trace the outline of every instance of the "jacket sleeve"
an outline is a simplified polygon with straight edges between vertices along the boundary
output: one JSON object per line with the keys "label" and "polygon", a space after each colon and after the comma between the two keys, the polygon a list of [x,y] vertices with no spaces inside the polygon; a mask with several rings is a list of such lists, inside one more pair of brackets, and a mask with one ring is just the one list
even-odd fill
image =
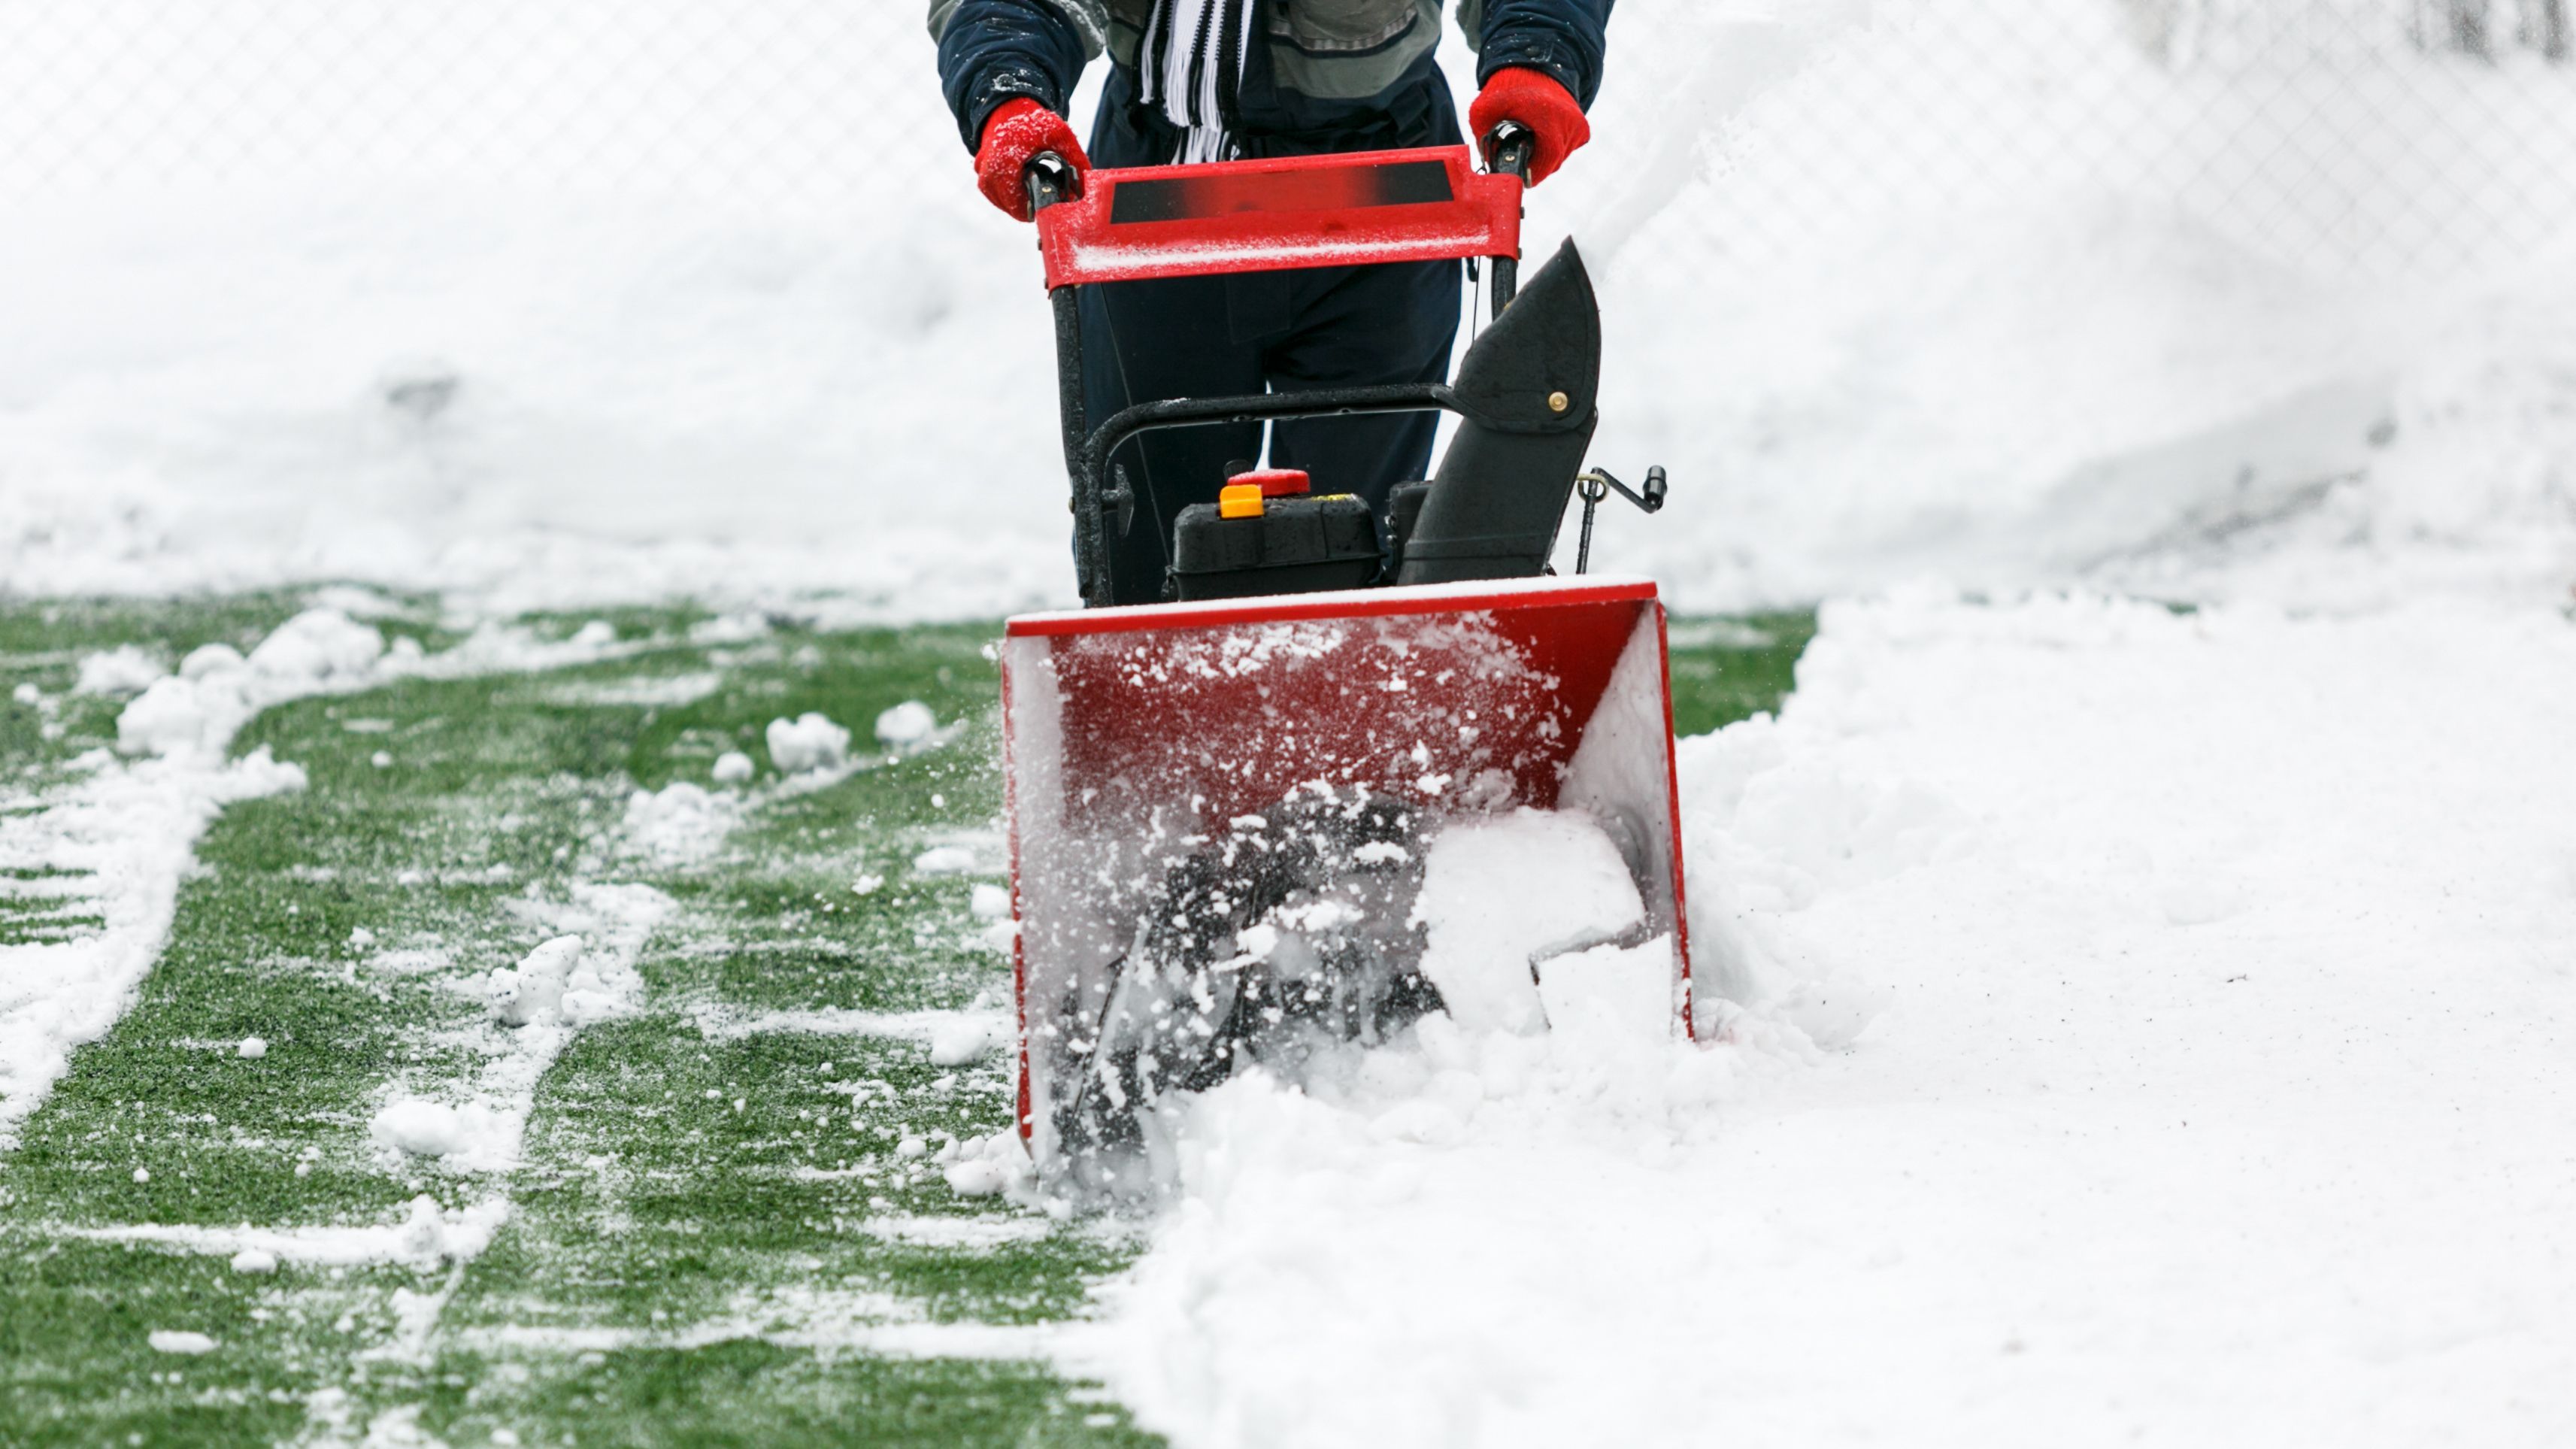
{"label": "jacket sleeve", "polygon": [[1029,97],[1054,110],[1063,111],[1087,61],[1105,46],[1107,17],[1103,0],[930,0],[929,27],[938,44],[938,63],[943,91],[970,152],[978,147],[986,120],[995,109],[1016,97]]}
{"label": "jacket sleeve", "polygon": [[1458,23],[1480,53],[1478,76],[1480,83],[1501,68],[1518,67],[1537,69],[1554,77],[1588,109],[1597,94],[1603,75],[1606,51],[1606,30],[1614,0],[1462,0]]}

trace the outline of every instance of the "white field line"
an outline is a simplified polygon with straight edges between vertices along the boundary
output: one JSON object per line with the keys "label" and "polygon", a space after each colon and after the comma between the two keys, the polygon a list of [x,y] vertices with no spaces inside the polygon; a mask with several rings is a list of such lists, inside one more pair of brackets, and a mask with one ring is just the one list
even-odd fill
{"label": "white field line", "polygon": [[316,608],[285,623],[245,660],[236,656],[189,677],[166,676],[128,707],[119,734],[137,760],[97,750],[73,763],[87,778],[43,792],[0,794],[0,870],[64,872],[41,880],[42,891],[60,900],[55,916],[100,916],[104,925],[67,927],[66,939],[0,946],[0,1153],[16,1146],[16,1129],[59,1081],[75,1048],[103,1037],[133,1004],[139,985],[168,942],[179,884],[194,867],[193,846],[227,803],[302,787],[303,771],[262,751],[236,761],[225,758],[236,732],[262,711],[295,699],[361,691],[404,677],[450,679],[598,662],[657,646],[649,640],[624,643],[594,633],[549,643],[515,627],[488,625],[439,655],[385,646],[381,634],[334,609]]}
{"label": "white field line", "polygon": [[265,751],[213,768],[166,758],[128,764],[101,751],[81,762],[89,778],[38,797],[0,796],[0,869],[67,872],[46,882],[57,891],[59,917],[97,916],[103,924],[70,928],[63,940],[0,945],[0,1152],[16,1146],[16,1130],[67,1069],[71,1050],[102,1037],[133,1003],[137,989],[168,940],[179,886],[194,864],[193,846],[226,803],[303,787],[302,770],[274,760]]}
{"label": "white field line", "polygon": [[1007,1034],[1012,1027],[1009,1012],[987,1009],[930,1010],[879,1012],[842,1008],[821,1008],[738,1014],[721,1004],[709,1002],[697,1005],[691,1014],[701,1035],[711,1040],[736,1040],[754,1035],[793,1034],[901,1039],[927,1042],[944,1031],[972,1026],[994,1034]]}
{"label": "white field line", "polygon": [[510,1215],[509,1199],[496,1193],[461,1209],[443,1210],[427,1197],[416,1199],[401,1222],[377,1226],[217,1227],[194,1225],[139,1224],[104,1227],[53,1226],[44,1230],[51,1235],[100,1241],[153,1243],[199,1254],[228,1257],[248,1251],[269,1253],[281,1262],[315,1266],[355,1266],[378,1263],[409,1263],[428,1268],[442,1261],[467,1261],[485,1250]]}
{"label": "white field line", "polygon": [[1070,1363],[1086,1327],[1081,1323],[1006,1325],[930,1322],[915,1301],[883,1293],[828,1289],[794,1289],[743,1295],[711,1320],[679,1329],[573,1328],[510,1325],[460,1330],[450,1340],[461,1347],[488,1352],[561,1355],[645,1348],[693,1349],[726,1342],[754,1340],[781,1346],[898,1357]]}

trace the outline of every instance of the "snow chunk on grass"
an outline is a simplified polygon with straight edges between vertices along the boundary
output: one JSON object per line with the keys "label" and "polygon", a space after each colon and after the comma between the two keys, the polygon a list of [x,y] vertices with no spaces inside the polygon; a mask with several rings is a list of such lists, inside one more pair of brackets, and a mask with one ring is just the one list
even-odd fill
{"label": "snow chunk on grass", "polygon": [[276,1272],[280,1261],[274,1252],[261,1248],[244,1248],[232,1257],[229,1265],[234,1271],[245,1274],[262,1275]]}
{"label": "snow chunk on grass", "polygon": [[797,720],[775,719],[766,727],[765,740],[774,765],[783,773],[791,775],[840,767],[847,762],[852,732],[819,713],[809,712]]}
{"label": "snow chunk on grass", "polygon": [[880,743],[897,752],[909,752],[933,743],[940,727],[936,715],[927,705],[919,701],[906,701],[882,712],[874,723],[874,735]]}
{"label": "snow chunk on grass", "polygon": [[81,660],[74,693],[115,698],[139,694],[168,673],[158,659],[135,644],[124,644],[110,651],[91,654]]}
{"label": "snow chunk on grass", "polygon": [[150,1347],[158,1352],[180,1355],[202,1355],[213,1352],[219,1345],[216,1340],[200,1332],[172,1330],[153,1330],[146,1337]]}
{"label": "snow chunk on grass", "polygon": [[988,1055],[998,1044],[994,1029],[997,1020],[978,1015],[961,1013],[932,1027],[930,1038],[929,1057],[934,1066],[953,1067],[970,1064]]}
{"label": "snow chunk on grass", "polygon": [[243,1059],[254,1060],[264,1058],[268,1050],[268,1044],[265,1039],[257,1036],[249,1036],[241,1040],[236,1049],[238,1056]]}
{"label": "snow chunk on grass", "polygon": [[964,846],[949,845],[934,847],[916,856],[911,867],[916,873],[926,875],[954,875],[972,873],[976,868],[976,857],[972,850]]}
{"label": "snow chunk on grass", "polygon": [[442,1157],[462,1150],[467,1143],[467,1125],[463,1114],[455,1106],[419,1099],[406,1099],[394,1102],[378,1112],[370,1122],[370,1134],[380,1142],[416,1156]]}
{"label": "snow chunk on grass", "polygon": [[727,751],[715,761],[712,770],[712,778],[717,784],[730,785],[747,783],[755,777],[756,766],[748,755],[738,751]]}
{"label": "snow chunk on grass", "polygon": [[[523,1026],[554,1020],[567,1013],[567,993],[578,988],[574,978],[584,956],[585,944],[581,936],[568,934],[548,939],[529,953],[516,967],[493,970],[487,984],[487,998],[492,1017],[507,1026]],[[579,985],[578,989],[596,990],[595,984]]]}

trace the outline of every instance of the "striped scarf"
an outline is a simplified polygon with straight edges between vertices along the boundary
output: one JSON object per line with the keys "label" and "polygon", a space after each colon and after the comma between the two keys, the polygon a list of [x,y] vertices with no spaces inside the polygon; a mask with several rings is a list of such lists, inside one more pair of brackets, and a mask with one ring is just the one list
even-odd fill
{"label": "striped scarf", "polygon": [[1140,55],[1141,99],[1184,133],[1174,163],[1194,163],[1232,159],[1239,149],[1230,133],[1259,0],[1156,0],[1147,24]]}

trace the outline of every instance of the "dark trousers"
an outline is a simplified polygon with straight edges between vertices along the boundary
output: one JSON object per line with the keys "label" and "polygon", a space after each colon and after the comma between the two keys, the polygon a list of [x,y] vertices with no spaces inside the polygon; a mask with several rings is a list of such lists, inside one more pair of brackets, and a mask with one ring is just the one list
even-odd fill
{"label": "dark trousers", "polygon": [[[1456,261],[1243,274],[1086,287],[1081,297],[1087,416],[1095,428],[1129,404],[1158,400],[1446,380],[1459,319],[1462,268]],[[1109,541],[1117,603],[1161,600],[1174,526],[1183,507],[1216,499],[1230,463],[1263,461],[1263,424],[1174,429],[1145,435],[1117,452],[1138,499],[1132,528],[1121,538],[1111,524]],[[1287,421],[1269,428],[1268,463],[1308,471],[1316,494],[1356,493],[1382,515],[1394,484],[1428,477],[1437,414]],[[1122,69],[1109,85],[1089,151],[1096,165],[1123,168],[1169,161],[1173,137],[1141,123],[1127,104],[1132,85]],[[1352,139],[1358,144],[1438,144],[1456,139],[1444,98],[1422,137]]]}
{"label": "dark trousers", "polygon": [[[1286,393],[1328,387],[1446,380],[1460,311],[1460,265],[1443,262],[1251,274],[1105,285],[1086,288],[1082,300],[1088,415],[1095,426],[1130,404],[1180,397]],[[1112,524],[1110,546],[1117,603],[1144,603],[1161,599],[1176,516],[1189,504],[1214,502],[1232,463],[1262,461],[1264,424],[1240,424],[1160,431],[1142,436],[1116,454],[1138,499],[1132,526],[1122,539]],[[1309,472],[1316,494],[1357,494],[1382,515],[1394,484],[1427,477],[1438,417],[1435,413],[1287,421],[1270,426],[1268,462]]]}

